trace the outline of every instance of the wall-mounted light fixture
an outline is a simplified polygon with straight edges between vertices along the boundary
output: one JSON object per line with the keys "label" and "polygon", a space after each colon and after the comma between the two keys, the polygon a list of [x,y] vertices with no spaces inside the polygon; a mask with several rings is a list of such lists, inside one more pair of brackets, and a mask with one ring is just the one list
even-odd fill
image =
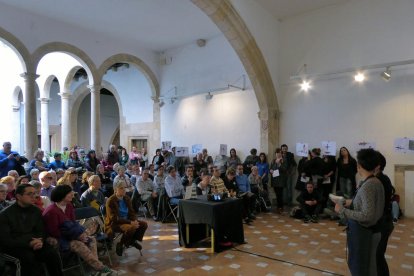
{"label": "wall-mounted light fixture", "polygon": [[382,79],[386,80],[384,81],[389,81],[391,78],[391,71],[390,67],[386,67],[385,71],[381,72],[381,75]]}
{"label": "wall-mounted light fixture", "polygon": [[214,97],[213,96],[209,91],[206,96],[205,95],[206,100],[210,100]]}

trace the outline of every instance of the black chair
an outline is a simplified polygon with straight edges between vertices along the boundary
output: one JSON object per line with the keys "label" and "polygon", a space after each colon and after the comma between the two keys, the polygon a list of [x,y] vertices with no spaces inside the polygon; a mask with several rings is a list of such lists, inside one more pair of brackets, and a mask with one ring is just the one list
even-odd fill
{"label": "black chair", "polygon": [[163,212],[162,221],[162,223],[164,223],[169,221],[169,218],[173,217],[174,220],[177,224],[178,222],[177,214],[178,212],[178,205],[174,205],[170,203],[170,199],[165,191],[161,196],[161,204]]}
{"label": "black chair", "polygon": [[75,209],[75,216],[76,220],[81,220],[96,219],[95,222],[97,225],[97,229],[95,233],[93,233],[93,235],[98,243],[101,245],[104,251],[104,255],[108,257],[110,265],[112,266],[112,262],[109,249],[108,250],[107,242],[108,238],[104,231],[103,222],[101,215],[99,211],[92,207],[86,207],[82,208],[79,208]]}
{"label": "black chair", "polygon": [[147,218],[146,214],[147,212],[148,206],[148,202],[146,202],[141,200],[141,196],[138,191],[136,187],[135,187],[131,197],[131,202],[134,209],[137,214],[138,218],[140,216],[140,212],[144,218]]}
{"label": "black chair", "polygon": [[4,253],[0,253],[0,274],[5,276],[9,275],[13,275],[20,276],[21,274],[21,269],[20,260],[16,258]]}

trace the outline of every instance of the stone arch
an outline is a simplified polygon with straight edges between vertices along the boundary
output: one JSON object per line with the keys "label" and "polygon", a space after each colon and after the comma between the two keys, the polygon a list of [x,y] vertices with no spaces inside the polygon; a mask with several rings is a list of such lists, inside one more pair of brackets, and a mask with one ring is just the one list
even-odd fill
{"label": "stone arch", "polygon": [[70,86],[71,82],[74,77],[76,73],[79,69],[84,68],[80,66],[74,66],[68,73],[64,82],[63,89],[62,91],[70,91]]}
{"label": "stone arch", "polygon": [[[71,137],[71,144],[77,141],[77,118],[79,111],[80,106],[86,96],[90,94],[90,90],[88,87],[88,83],[84,82],[76,88],[73,94],[71,109],[71,128],[72,132]],[[119,115],[120,119],[120,126],[122,118],[123,111],[121,99],[118,91],[110,82],[103,80],[101,83],[101,87],[111,91],[114,96],[118,106]]]}
{"label": "stone arch", "polygon": [[104,61],[101,65],[98,70],[98,76],[100,82],[102,80],[105,73],[109,67],[116,63],[127,63],[136,66],[139,71],[143,73],[143,74],[147,79],[150,85],[152,92],[152,97],[157,100],[160,94],[159,84],[156,76],[148,65],[143,61],[137,57],[132,55],[123,53],[124,54],[117,54],[110,57]]}
{"label": "stone arch", "polygon": [[217,25],[232,46],[239,57],[248,75],[253,87],[260,108],[259,117],[261,121],[261,150],[270,153],[277,147],[279,137],[279,108],[276,93],[271,76],[261,51],[248,28],[229,0],[217,0],[213,1],[209,0],[190,0],[199,8]]}
{"label": "stone arch", "polygon": [[67,43],[61,42],[52,42],[43,45],[36,49],[36,50],[32,55],[34,68],[37,68],[38,65],[43,56],[49,53],[56,52],[62,52],[70,55],[78,61],[84,68],[88,75],[89,84],[92,85],[96,83],[96,67],[91,58],[83,51],[75,46]]}
{"label": "stone arch", "polygon": [[23,92],[20,86],[16,86],[14,89],[12,96],[12,106],[13,110],[18,111],[20,108],[21,103],[23,100]]}
{"label": "stone arch", "polygon": [[14,50],[18,57],[21,62],[24,72],[32,72],[32,64],[30,54],[28,50],[20,40],[19,40],[13,35],[7,31],[0,27],[0,39],[6,44]]}
{"label": "stone arch", "polygon": [[42,91],[40,91],[40,97],[43,98],[50,98],[50,92],[52,83],[55,78],[57,79],[55,75],[51,75],[49,76],[48,76],[44,84]]}

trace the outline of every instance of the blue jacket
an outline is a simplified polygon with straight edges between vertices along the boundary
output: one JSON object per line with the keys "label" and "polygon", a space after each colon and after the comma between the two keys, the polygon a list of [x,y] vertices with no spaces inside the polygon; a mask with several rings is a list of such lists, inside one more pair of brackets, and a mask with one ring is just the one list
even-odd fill
{"label": "blue jacket", "polygon": [[9,154],[19,154],[17,152],[13,151],[12,151],[8,154],[5,153],[4,152],[3,150],[0,150],[0,178],[6,176],[7,176],[8,172],[11,170],[15,169],[17,162],[15,158],[10,159],[6,158],[10,155]]}
{"label": "blue jacket", "polygon": [[236,181],[239,191],[244,193],[245,192],[251,192],[250,183],[249,183],[247,175],[244,174],[240,175],[237,174],[236,177]]}

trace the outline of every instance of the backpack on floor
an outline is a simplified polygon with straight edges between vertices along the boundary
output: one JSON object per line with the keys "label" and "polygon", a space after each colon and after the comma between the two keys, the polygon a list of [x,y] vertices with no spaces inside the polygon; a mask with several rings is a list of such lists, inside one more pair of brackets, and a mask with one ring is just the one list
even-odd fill
{"label": "backpack on floor", "polygon": [[299,206],[296,206],[292,208],[290,212],[290,216],[297,219],[301,219],[305,217],[304,216],[302,210]]}

